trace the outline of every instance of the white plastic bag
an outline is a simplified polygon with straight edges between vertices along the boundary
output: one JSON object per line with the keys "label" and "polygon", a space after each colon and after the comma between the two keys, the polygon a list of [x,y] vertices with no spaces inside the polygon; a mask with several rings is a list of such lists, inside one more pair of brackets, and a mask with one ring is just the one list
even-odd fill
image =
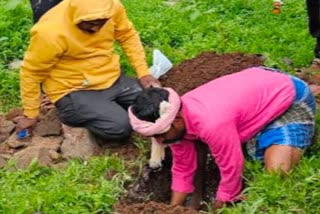
{"label": "white plastic bag", "polygon": [[152,76],[158,79],[160,76],[164,74],[172,68],[172,64],[170,60],[161,52],[157,49],[156,48],[153,52],[153,64],[150,69]]}

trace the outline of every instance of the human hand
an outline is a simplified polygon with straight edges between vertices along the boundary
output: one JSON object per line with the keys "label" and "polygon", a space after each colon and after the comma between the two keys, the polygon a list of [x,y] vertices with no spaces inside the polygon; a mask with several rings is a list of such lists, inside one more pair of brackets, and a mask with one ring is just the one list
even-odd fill
{"label": "human hand", "polygon": [[42,94],[41,97],[41,109],[49,111],[47,110],[49,110],[53,108],[54,108],[54,106],[46,94]]}
{"label": "human hand", "polygon": [[170,205],[178,205],[182,206],[186,199],[188,195],[188,193],[184,193],[180,192],[172,191],[171,200]]}
{"label": "human hand", "polygon": [[35,126],[37,122],[37,119],[35,118],[29,118],[25,116],[21,116],[14,120],[17,122],[16,129],[16,133],[18,133],[23,130],[25,129],[32,130]]}
{"label": "human hand", "polygon": [[144,88],[157,87],[161,87],[161,85],[159,81],[151,75],[146,75],[144,76],[139,79],[140,83]]}

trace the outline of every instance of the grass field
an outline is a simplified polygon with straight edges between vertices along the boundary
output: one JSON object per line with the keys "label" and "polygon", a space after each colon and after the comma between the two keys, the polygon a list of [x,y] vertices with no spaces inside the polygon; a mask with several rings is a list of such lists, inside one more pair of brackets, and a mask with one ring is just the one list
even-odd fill
{"label": "grass field", "polygon": [[[190,58],[204,51],[214,51],[222,53],[237,52],[263,54],[267,60],[267,65],[277,67],[292,72],[296,68],[306,66],[312,60],[314,41],[308,33],[306,12],[304,1],[292,0],[285,1],[281,14],[275,16],[272,12],[272,0],[255,1],[251,0],[179,0],[175,6],[167,6],[163,0],[123,0],[132,21],[140,33],[150,63],[153,49],[157,48],[167,55],[174,64]],[[4,169],[0,169],[0,214],[27,214],[37,211],[45,213],[109,213],[118,196],[124,191],[123,184],[129,177],[121,159],[110,157],[99,157],[88,162],[75,161],[71,162],[65,171],[41,168],[33,165],[26,171],[14,170],[9,166]],[[306,155],[299,166],[286,179],[264,173],[260,164],[256,162],[248,162],[244,176],[249,186],[244,190],[249,199],[230,208],[223,209],[223,213],[284,213],[307,214],[320,212],[320,148],[318,139],[318,144],[314,146],[314,150]],[[18,73],[8,69],[7,65],[14,59],[21,59],[28,43],[28,31],[32,25],[31,13],[27,0],[1,0],[0,5],[0,112],[19,105],[19,92]],[[120,172],[111,180],[105,180],[104,175],[110,168]],[[129,74],[133,71],[123,56],[122,63]]]}

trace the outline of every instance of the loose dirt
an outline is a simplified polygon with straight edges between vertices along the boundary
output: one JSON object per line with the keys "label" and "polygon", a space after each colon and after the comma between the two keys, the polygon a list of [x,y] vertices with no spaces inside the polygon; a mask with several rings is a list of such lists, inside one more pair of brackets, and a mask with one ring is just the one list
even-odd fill
{"label": "loose dirt", "polygon": [[205,52],[192,59],[184,61],[172,69],[166,74],[160,78],[162,85],[166,87],[172,87],[181,95],[201,85],[219,77],[229,74],[237,72],[250,67],[259,66],[263,65],[263,58],[259,55],[249,55],[241,53],[221,54],[223,55],[212,52]]}
{"label": "loose dirt", "polygon": [[199,213],[189,208],[180,206],[170,206],[162,203],[152,202],[149,202],[145,203],[135,204],[131,206],[128,206],[118,205],[115,207],[116,213],[128,213],[151,214],[194,214]]}

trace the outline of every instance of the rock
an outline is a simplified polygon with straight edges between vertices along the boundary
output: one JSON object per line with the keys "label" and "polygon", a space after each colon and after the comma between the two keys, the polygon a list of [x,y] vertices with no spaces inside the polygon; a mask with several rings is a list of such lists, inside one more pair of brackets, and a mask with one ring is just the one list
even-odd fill
{"label": "rock", "polygon": [[14,130],[15,126],[15,124],[11,121],[5,120],[5,119],[3,116],[1,120],[0,118],[0,132],[3,133],[10,133]]}
{"label": "rock", "polygon": [[6,154],[0,154],[0,156],[6,160],[8,160],[12,158],[12,155]]}
{"label": "rock", "polygon": [[4,143],[2,144],[0,144],[0,154],[3,155],[3,154],[8,155],[13,155],[15,151],[15,149],[12,149],[8,144]]}
{"label": "rock", "polygon": [[14,129],[15,128],[15,124],[11,121],[5,120],[5,118],[4,117],[0,117],[0,143],[4,142],[10,135]]}
{"label": "rock", "polygon": [[9,112],[6,116],[6,119],[12,121],[17,117],[22,116],[23,116],[23,110],[19,108],[15,108],[17,109],[13,109],[10,111]]}
{"label": "rock", "polygon": [[61,134],[62,126],[61,122],[60,122],[58,117],[58,113],[57,109],[53,108],[55,109],[51,109],[40,121],[36,126],[33,132],[34,135],[38,135],[43,137],[50,136],[58,136]]}
{"label": "rock", "polygon": [[53,150],[49,150],[49,154],[51,159],[55,161],[59,161],[57,160],[61,159],[62,156],[60,156],[62,155],[57,152]]}
{"label": "rock", "polygon": [[0,133],[0,144],[4,142],[9,136],[8,134],[4,134]]}
{"label": "rock", "polygon": [[0,158],[0,168],[4,167],[6,165],[7,161],[5,159],[5,157],[4,159],[1,155]]}
{"label": "rock", "polygon": [[86,160],[90,157],[98,153],[101,149],[98,145],[95,140],[95,138],[87,129],[83,128],[75,128],[69,127],[64,125],[63,132],[64,130],[64,135],[65,139],[62,144],[61,149],[62,156],[67,159],[76,158],[80,158],[84,160]]}
{"label": "rock", "polygon": [[58,151],[63,140],[63,137],[49,137],[33,136],[31,142],[29,146],[34,146],[43,148],[47,148],[54,151]]}
{"label": "rock", "polygon": [[22,64],[22,60],[18,59],[15,59],[15,60],[8,64],[8,68],[11,70],[15,70],[20,69],[20,68]]}
{"label": "rock", "polygon": [[10,148],[17,149],[23,147],[27,147],[31,142],[31,137],[27,137],[23,139],[20,140],[18,139],[16,134],[14,132],[5,142]]}
{"label": "rock", "polygon": [[46,148],[34,147],[29,147],[16,153],[13,157],[13,159],[16,163],[17,168],[22,169],[26,169],[34,159],[37,159],[39,167],[40,166],[49,166],[53,165],[52,158],[51,160],[50,153],[50,149]]}

